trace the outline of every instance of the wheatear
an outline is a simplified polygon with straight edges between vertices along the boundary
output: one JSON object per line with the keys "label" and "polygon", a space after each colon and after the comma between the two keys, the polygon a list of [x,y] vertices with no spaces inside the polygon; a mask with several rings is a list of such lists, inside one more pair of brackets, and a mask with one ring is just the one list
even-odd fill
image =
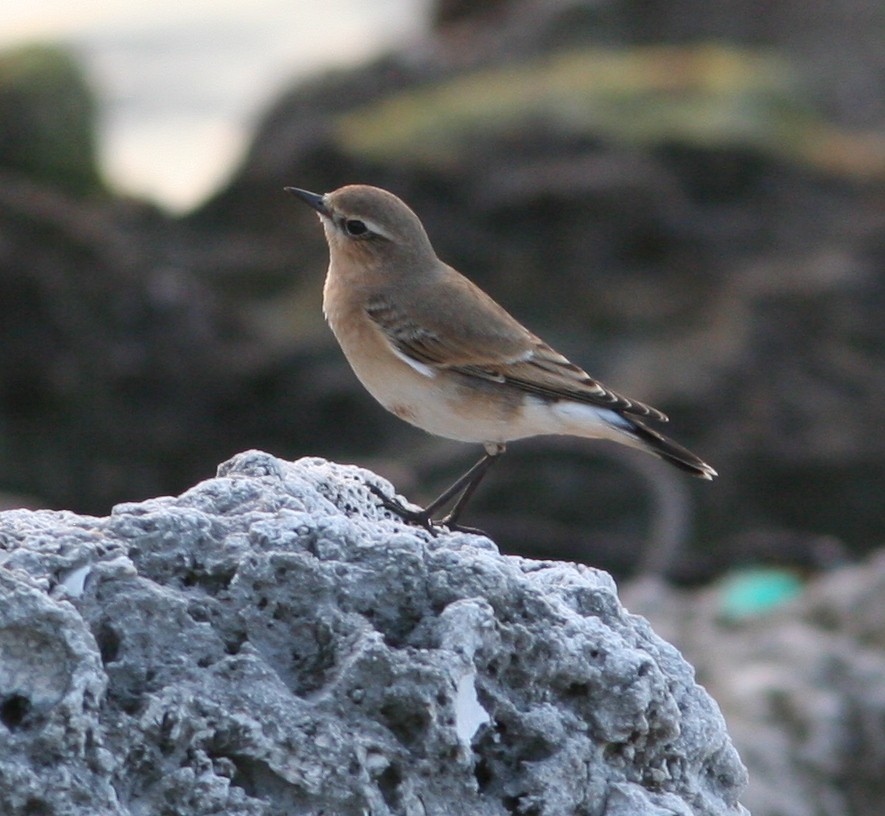
{"label": "wheatear", "polygon": [[[607,439],[647,451],[700,478],[711,479],[717,473],[697,456],[645,425],[647,420],[668,421],[666,416],[654,408],[611,391],[525,328],[492,298],[456,270],[439,260],[419,218],[402,200],[381,188],[353,184],[323,195],[296,188],[285,188],[318,211],[330,250],[330,263],[324,288],[323,312],[357,377],[378,402],[400,418],[434,435],[485,445],[485,456],[423,511],[412,511],[376,490],[384,505],[406,519],[432,530],[435,523],[457,529],[457,521],[478,483],[509,441],[539,435],[560,434]],[[451,513],[434,523],[434,514],[458,496]]]}

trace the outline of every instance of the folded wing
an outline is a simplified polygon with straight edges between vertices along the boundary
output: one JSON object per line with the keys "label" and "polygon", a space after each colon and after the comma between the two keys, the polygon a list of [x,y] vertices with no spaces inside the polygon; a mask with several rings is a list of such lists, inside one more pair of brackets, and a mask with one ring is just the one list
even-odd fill
{"label": "folded wing", "polygon": [[607,388],[522,326],[497,303],[465,278],[455,273],[447,282],[447,297],[440,297],[438,288],[432,303],[418,298],[417,309],[412,303],[408,315],[381,296],[369,299],[366,311],[396,352],[430,369],[446,369],[488,381],[504,384],[550,400],[568,399],[603,407],[625,414],[666,422],[668,418],[660,411],[639,401],[627,398]]}

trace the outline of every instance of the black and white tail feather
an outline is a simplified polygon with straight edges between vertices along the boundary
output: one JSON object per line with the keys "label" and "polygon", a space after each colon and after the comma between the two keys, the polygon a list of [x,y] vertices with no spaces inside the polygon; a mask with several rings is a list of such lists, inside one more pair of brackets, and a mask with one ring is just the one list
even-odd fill
{"label": "black and white tail feather", "polygon": [[624,435],[633,439],[641,444],[635,445],[660,458],[695,477],[707,480],[711,480],[718,475],[716,470],[684,447],[649,427],[639,420],[622,415],[629,425],[629,429],[619,424],[618,428]]}

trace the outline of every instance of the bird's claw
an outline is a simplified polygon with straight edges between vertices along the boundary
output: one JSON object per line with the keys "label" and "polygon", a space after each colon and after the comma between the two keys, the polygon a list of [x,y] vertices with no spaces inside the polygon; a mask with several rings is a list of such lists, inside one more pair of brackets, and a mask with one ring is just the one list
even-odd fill
{"label": "bird's claw", "polygon": [[384,508],[394,513],[407,523],[416,525],[423,528],[435,536],[439,533],[435,528],[435,524],[429,514],[425,510],[417,511],[409,509],[396,499],[388,496],[378,487],[372,484],[368,484],[367,486],[371,493],[377,497]]}
{"label": "bird's claw", "polygon": [[366,484],[371,493],[377,497],[384,508],[394,513],[407,523],[422,527],[434,536],[438,536],[440,528],[444,528],[451,532],[460,532],[481,535],[486,535],[483,531],[476,528],[459,525],[452,518],[450,514],[438,520],[432,519],[432,511],[424,510],[412,510],[406,507],[398,500],[388,496],[378,487],[372,484]]}
{"label": "bird's claw", "polygon": [[457,532],[488,537],[488,534],[484,531],[478,528],[458,524],[450,520],[448,515],[435,523],[441,526],[443,526],[451,532]]}

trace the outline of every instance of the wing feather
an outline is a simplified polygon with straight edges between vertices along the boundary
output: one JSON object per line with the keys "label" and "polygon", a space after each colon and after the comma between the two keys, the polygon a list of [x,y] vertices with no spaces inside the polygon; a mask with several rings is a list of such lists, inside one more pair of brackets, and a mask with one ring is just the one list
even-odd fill
{"label": "wing feather", "polygon": [[451,297],[440,297],[437,280],[434,299],[413,298],[408,314],[384,296],[369,298],[365,311],[395,350],[422,365],[437,369],[453,371],[487,381],[499,383],[548,399],[568,399],[603,407],[623,413],[665,422],[668,418],[662,412],[641,402],[623,396],[609,389],[523,327],[498,304],[465,278],[456,273],[445,280]]}

